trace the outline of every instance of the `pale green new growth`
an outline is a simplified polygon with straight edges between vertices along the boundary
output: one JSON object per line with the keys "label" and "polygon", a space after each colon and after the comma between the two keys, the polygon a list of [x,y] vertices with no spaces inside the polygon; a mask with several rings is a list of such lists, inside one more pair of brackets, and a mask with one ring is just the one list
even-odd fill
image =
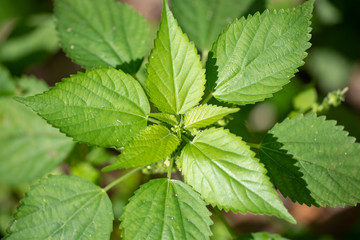
{"label": "pale green new growth", "polygon": [[[300,115],[292,119],[287,119],[281,123],[276,125],[270,132],[276,138],[279,143],[283,144],[282,149],[292,155],[295,160],[294,164],[302,174],[302,178],[307,184],[306,188],[310,191],[310,194],[317,204],[330,207],[350,205],[354,205],[360,201],[360,179],[359,174],[360,164],[359,160],[360,152],[360,144],[355,142],[355,138],[349,137],[347,132],[343,130],[343,126],[337,126],[335,121],[325,120],[325,117],[317,117],[314,113],[306,116]],[[297,201],[297,196],[293,196],[292,200]],[[298,180],[289,178],[289,182]],[[281,162],[281,158],[276,160]],[[288,171],[286,168],[282,171]]]}
{"label": "pale green new growth", "polygon": [[64,79],[53,88],[42,94],[24,98],[18,98],[18,101],[22,102],[31,108],[51,124],[73,138],[77,141],[105,147],[122,147],[147,125],[146,117],[150,110],[149,103],[143,90],[138,82],[129,75],[124,73],[120,70],[110,69],[96,69],[90,70],[85,73],[79,73],[68,78]]}
{"label": "pale green new growth", "polygon": [[124,65],[130,65],[135,61],[143,58],[148,50],[149,42],[149,31],[146,19],[128,5],[110,0],[55,0],[55,13],[57,20],[57,27],[62,47],[69,57],[87,69],[92,68],[101,67],[128,68]]}
{"label": "pale green new growth", "polygon": [[123,215],[121,217],[122,222],[120,226],[123,231],[122,234],[124,240],[143,239],[155,239],[159,240],[172,239],[178,239],[197,240],[208,239],[211,234],[210,226],[212,222],[209,216],[211,214],[206,207],[206,204],[192,188],[182,182],[176,180],[162,179],[151,180],[151,181],[141,186],[130,200],[129,204],[125,208]]}
{"label": "pale green new growth", "polygon": [[191,128],[200,128],[205,127],[221,119],[227,115],[239,111],[239,108],[230,108],[213,105],[212,105],[202,104],[204,105],[199,105],[199,106],[192,109],[185,114],[184,123],[184,128],[190,129]]}
{"label": "pale green new growth", "polygon": [[255,157],[255,153],[251,151],[247,145],[238,137],[225,130],[221,129],[211,128],[200,133],[188,144],[184,148],[181,155],[180,160],[182,164],[182,172],[187,183],[194,187],[202,196],[207,202],[222,209],[243,213],[250,212],[257,214],[262,214],[275,215],[294,223],[295,219],[289,214],[273,189],[269,179],[266,175],[266,171],[262,164]]}
{"label": "pale green new growth", "polygon": [[159,120],[169,124],[172,125],[176,125],[178,121],[177,120],[175,116],[173,115],[168,114],[164,113],[150,113],[149,116],[152,117],[153,117]]}
{"label": "pale green new growth", "polygon": [[194,41],[197,47],[201,50],[210,50],[211,46],[215,41],[222,30],[232,21],[237,17],[241,17],[249,10],[250,6],[256,2],[256,0],[221,0],[223,1],[215,0],[171,0],[171,4],[172,10],[181,27],[188,35],[190,39]]}
{"label": "pale green new growth", "polygon": [[190,109],[199,103],[203,94],[205,82],[205,75],[196,49],[193,43],[189,42],[188,37],[181,31],[165,1],[160,26],[157,37],[155,41],[155,45],[149,57],[149,62],[147,66],[146,86],[147,86],[151,101],[159,110],[165,113],[176,114],[183,114]]}
{"label": "pale green new growth", "polygon": [[301,65],[306,55],[305,50],[310,47],[309,39],[310,23],[314,0],[306,2],[294,10],[267,11],[261,14],[258,13],[253,16],[249,16],[247,19],[243,18],[232,23],[224,33],[220,35],[212,50],[218,67],[218,78],[213,96],[219,100],[243,105],[260,101],[272,96],[272,94],[280,90],[282,86],[288,83],[290,79]]}
{"label": "pale green new growth", "polygon": [[73,142],[68,138],[52,127],[28,108],[12,99],[6,98],[0,98],[0,157],[0,182],[10,184],[18,184],[32,181],[42,176],[52,170],[62,162],[73,147]]}
{"label": "pale green new growth", "polygon": [[33,186],[22,201],[15,216],[15,220],[9,229],[10,234],[6,238],[7,240],[26,239],[46,240],[51,239],[84,240],[91,239],[109,239],[113,228],[113,215],[112,206],[110,200],[106,194],[102,189],[90,182],[79,177],[62,175],[63,176],[50,176],[49,178],[41,180],[39,184]]}
{"label": "pale green new growth", "polygon": [[151,125],[142,131],[133,139],[126,145],[124,149],[120,155],[118,160],[112,165],[105,168],[104,171],[109,171],[118,169],[123,168],[128,168],[149,165],[158,161],[163,160],[170,155],[176,149],[179,144],[179,139],[173,134],[165,127],[160,125]]}

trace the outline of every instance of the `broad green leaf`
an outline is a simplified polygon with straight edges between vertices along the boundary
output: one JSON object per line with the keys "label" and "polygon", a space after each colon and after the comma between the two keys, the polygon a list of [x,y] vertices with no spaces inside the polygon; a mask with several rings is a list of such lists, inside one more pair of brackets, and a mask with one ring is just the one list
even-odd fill
{"label": "broad green leaf", "polygon": [[130,239],[184,239],[191,240],[208,239],[211,234],[210,227],[212,223],[210,217],[211,214],[206,207],[206,204],[194,190],[186,184],[178,180],[160,179],[155,179],[141,186],[130,200],[129,204],[125,208],[124,212],[120,219],[122,222],[120,226],[123,231],[122,235],[125,240]]}
{"label": "broad green leaf", "polygon": [[147,20],[128,5],[111,0],[55,0],[55,13],[57,20],[57,27],[61,44],[64,50],[70,58],[85,68],[110,67],[120,68],[125,70],[136,65],[131,73],[136,72],[140,66],[143,58],[148,50],[149,40],[149,30],[147,24]]}
{"label": "broad green leaf", "polygon": [[256,1],[254,0],[245,0],[241,1],[237,0],[224,0],[220,1],[216,0],[171,0],[172,10],[180,25],[188,35],[190,39],[194,41],[197,47],[202,50],[209,50],[222,30],[233,20],[238,17],[242,17]]}
{"label": "broad green leaf", "polygon": [[175,125],[178,124],[178,121],[174,115],[172,115],[164,113],[150,113],[149,115],[150,117],[154,117],[155,118],[171,125]]}
{"label": "broad green leaf", "polygon": [[28,108],[10,98],[1,98],[0,103],[0,182],[11,184],[17,184],[29,182],[42,176],[51,171],[63,161],[71,150],[73,146],[72,140],[60,133],[57,129],[53,128]]}
{"label": "broad green leaf", "polygon": [[198,128],[205,127],[221,119],[225,116],[232,113],[239,111],[239,108],[230,108],[212,105],[208,105],[204,104],[196,107],[192,109],[185,114],[184,123],[184,128],[190,129],[191,128]]}
{"label": "broad green leaf", "polygon": [[49,87],[48,86],[44,81],[40,80],[33,76],[23,76],[15,81],[18,87],[21,92],[21,96],[29,96],[41,93],[47,90],[48,90]]}
{"label": "broad green leaf", "polygon": [[250,212],[257,214],[263,214],[274,215],[292,222],[296,221],[287,211],[278,197],[266,175],[266,171],[262,164],[255,157],[255,153],[251,151],[247,145],[238,137],[225,130],[221,129],[212,128],[203,131],[194,138],[183,150],[180,158],[182,170],[186,182],[192,186],[198,191],[207,202],[222,209],[243,213]]}
{"label": "broad green leaf", "polygon": [[205,82],[205,77],[201,62],[193,43],[189,42],[188,38],[181,30],[169,9],[165,0],[164,4],[160,26],[157,37],[154,44],[155,46],[151,52],[147,66],[147,71],[146,84],[151,100],[157,108],[163,112],[173,114],[183,114],[190,109],[199,103],[203,94]]}
{"label": "broad green leaf", "polygon": [[212,49],[218,70],[218,78],[213,96],[219,100],[243,105],[260,101],[272,96],[272,94],[280,90],[289,80],[303,63],[306,53],[305,51],[310,47],[309,39],[310,23],[314,1],[310,0],[297,8],[289,10],[271,11],[267,10],[261,14],[257,13],[253,16],[249,15],[248,19],[242,18],[233,22],[224,33],[222,33]]}
{"label": "broad green leaf", "polygon": [[33,186],[22,201],[15,216],[15,220],[9,228],[10,233],[5,239],[9,240],[16,239],[35,239],[39,240],[52,239],[82,240],[89,239],[109,239],[113,228],[113,216],[112,205],[105,191],[92,183],[86,180],[76,176],[71,176],[64,175],[60,176],[51,176],[46,179],[42,179],[39,184]]}
{"label": "broad green leaf", "polygon": [[296,95],[293,99],[293,103],[294,109],[295,109],[301,112],[305,112],[311,109],[317,101],[317,92],[315,88],[311,87],[303,91]]}
{"label": "broad green leaf", "polygon": [[145,128],[147,123],[146,119],[147,115],[150,111],[150,107],[145,94],[139,83],[129,75],[124,73],[120,70],[110,69],[94,69],[86,72],[77,74],[65,79],[55,87],[42,94],[24,98],[17,99],[31,108],[51,124],[73,138],[77,141],[104,147],[119,147],[123,146],[138,133]]}
{"label": "broad green leaf", "polygon": [[10,73],[4,66],[0,65],[0,96],[2,96],[11,95],[15,93],[15,85],[11,77]]}
{"label": "broad green leaf", "polygon": [[[262,152],[267,153],[275,150],[269,150],[266,146],[269,144],[274,145],[275,140],[281,144],[282,151],[273,157],[271,164],[272,168],[268,168],[269,173],[273,174],[272,178],[278,178],[276,172],[285,171],[292,172],[295,166],[303,176],[297,175],[286,180],[292,183],[295,187],[301,182],[306,182],[306,187],[317,204],[323,206],[327,205],[331,207],[349,205],[354,205],[360,202],[360,179],[359,175],[360,163],[359,159],[360,151],[360,144],[355,142],[355,138],[349,137],[347,132],[343,130],[343,126],[336,126],[336,121],[325,120],[325,117],[318,117],[314,114],[304,116],[299,115],[292,119],[288,119],[277,125],[269,132],[273,137],[263,143]],[[287,195],[291,196],[293,201],[298,201],[303,195],[291,195],[288,188],[281,189],[279,184],[278,188]],[[293,156],[294,161],[291,163],[286,163],[287,157],[284,158],[284,151]],[[274,164],[281,165],[281,170]]]}
{"label": "broad green leaf", "polygon": [[272,234],[265,232],[260,232],[256,233],[253,233],[239,237],[237,240],[288,240],[288,239],[281,236],[277,234]]}
{"label": "broad green leaf", "polygon": [[151,125],[142,131],[129,142],[125,147],[118,159],[114,164],[109,166],[104,169],[106,171],[114,170],[122,168],[128,168],[149,165],[158,161],[163,160],[168,156],[176,149],[179,144],[179,139],[173,134],[165,127],[160,125]]}

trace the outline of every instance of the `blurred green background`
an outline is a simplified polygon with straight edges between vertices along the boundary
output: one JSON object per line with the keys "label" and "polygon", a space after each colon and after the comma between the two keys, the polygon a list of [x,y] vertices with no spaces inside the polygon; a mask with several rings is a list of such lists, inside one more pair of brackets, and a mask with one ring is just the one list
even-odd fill
{"label": "blurred green background", "polygon": [[[323,112],[330,119],[334,119],[348,131],[350,135],[360,139],[360,1],[348,0],[316,0],[312,28],[312,46],[305,61],[306,63],[292,81],[283,90],[267,101],[253,105],[242,107],[241,111],[226,120],[227,128],[251,142],[260,142],[265,133],[277,122],[296,112],[306,112],[321,102],[329,92],[349,87],[343,103],[337,107],[333,107]],[[48,88],[45,84],[52,86],[63,78],[83,70],[66,57],[59,47],[52,10],[52,0],[0,0],[0,105],[0,124],[5,124],[6,115],[5,106],[11,100],[15,88],[15,94],[34,94]],[[298,225],[291,225],[273,217],[224,213],[225,219],[237,235],[260,231],[266,231],[280,234],[291,239],[360,239],[360,207],[332,208],[315,208],[292,203],[289,199],[284,199],[285,205],[298,221]],[[67,155],[64,162],[50,173],[55,174],[67,173],[79,175],[103,186],[120,176],[124,172],[99,173],[102,167],[115,159],[117,152],[113,150],[96,148],[78,144],[74,145],[63,154]],[[0,178],[0,237],[3,237],[21,198],[35,180],[18,183],[10,183]],[[116,219],[121,215],[123,207],[138,185],[162,173],[156,173],[155,175],[139,174],[133,176],[127,181],[110,192]],[[155,36],[161,14],[162,0],[125,0],[150,20],[152,30]],[[261,11],[266,8],[275,9],[295,7],[303,1],[297,0],[268,0],[259,2],[257,10]],[[218,216],[214,214],[213,239],[230,239],[230,235]],[[115,220],[112,239],[120,239],[119,221]],[[9,160],[0,151],[0,174]],[[0,145],[5,146],[6,139],[0,131]],[[23,148],[19,146],[12,151],[19,152]],[[31,134],[26,135],[30,140]],[[140,71],[139,78],[143,77]]]}

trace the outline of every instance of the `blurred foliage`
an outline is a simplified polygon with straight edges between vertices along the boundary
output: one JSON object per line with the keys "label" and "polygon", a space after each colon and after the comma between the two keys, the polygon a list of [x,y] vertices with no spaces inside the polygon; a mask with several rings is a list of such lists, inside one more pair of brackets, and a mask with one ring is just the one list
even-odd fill
{"label": "blurred foliage", "polygon": [[[241,136],[247,141],[257,143],[261,141],[266,131],[279,121],[294,113],[307,112],[326,101],[331,102],[331,95],[326,95],[331,91],[346,87],[353,76],[355,66],[359,65],[360,55],[360,1],[346,0],[317,0],[314,15],[312,27],[312,47],[308,52],[309,56],[305,59],[306,63],[294,79],[272,98],[262,103],[241,107],[241,110],[218,123],[237,135]],[[52,10],[52,0],[0,0],[0,98],[8,98],[14,94],[31,95],[47,90],[47,85],[33,77],[27,75],[30,68],[39,63],[45,63],[59,51]],[[311,227],[312,221],[305,224],[292,225],[271,221],[263,226],[255,226],[230,224],[239,234],[240,228],[243,234],[255,231],[277,231],[285,237],[292,239],[360,239],[360,214],[358,208],[351,208],[352,218],[345,219],[335,215],[328,218],[334,218],[335,224],[324,227],[328,222],[318,225],[326,230],[318,231]],[[102,173],[101,169],[115,160],[119,152],[113,149],[106,149],[90,147],[77,143],[62,165],[51,173],[71,173],[88,179],[103,186],[116,179],[123,171]],[[12,215],[31,182],[12,186],[0,182],[0,237],[4,236],[6,229],[12,220]],[[129,198],[142,182],[149,179],[150,175],[135,174],[125,182],[110,191],[115,216],[114,229],[111,239],[119,239],[118,219]],[[329,107],[326,112],[327,118],[337,120],[339,125],[343,125],[350,135],[360,139],[360,108],[349,104],[345,96],[345,102],[337,107]],[[212,218],[215,223],[212,228],[214,234],[212,239],[231,239],[229,232],[217,215],[213,214]],[[267,0],[267,8],[276,9],[293,7],[299,4],[303,0]],[[145,71],[143,67],[137,75],[142,81],[145,77]],[[63,66],[61,62],[55,62],[56,67]],[[39,72],[46,72],[45,68],[39,68]],[[70,72],[65,67],[62,72]],[[153,169],[147,169],[146,172],[153,172]],[[156,25],[152,26],[155,34]],[[214,103],[214,99],[209,103]],[[220,105],[224,103],[215,103]]]}

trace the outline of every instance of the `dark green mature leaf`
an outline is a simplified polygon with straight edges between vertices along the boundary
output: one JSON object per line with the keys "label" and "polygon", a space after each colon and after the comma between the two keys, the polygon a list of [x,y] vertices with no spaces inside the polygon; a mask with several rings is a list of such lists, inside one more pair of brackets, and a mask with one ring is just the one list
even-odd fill
{"label": "dark green mature leaf", "polygon": [[105,171],[109,171],[118,169],[123,168],[128,168],[149,165],[158,161],[163,160],[168,156],[176,149],[180,142],[178,138],[173,134],[165,127],[160,125],[151,125],[142,131],[136,136],[127,144],[116,162],[108,167],[104,168]]}
{"label": "dark green mature leaf", "polygon": [[55,87],[42,94],[24,98],[17,99],[31,108],[51,124],[73,138],[77,141],[105,147],[119,147],[123,146],[138,133],[145,128],[147,123],[146,119],[147,115],[150,111],[150,107],[145,94],[139,83],[129,75],[124,73],[120,70],[110,69],[94,69],[86,72],[77,74],[65,79]]}
{"label": "dark green mature leaf", "polygon": [[229,114],[239,111],[239,108],[230,108],[213,105],[202,104],[192,109],[185,114],[184,123],[184,128],[198,128],[205,127],[211,124]]}
{"label": "dark green mature leaf", "polygon": [[132,73],[137,71],[141,64],[138,60],[143,58],[148,50],[149,36],[149,31],[146,19],[129,6],[112,0],[55,0],[55,14],[57,18],[57,26],[62,47],[68,56],[85,68],[108,67],[124,68],[131,69],[133,64],[138,65]]}
{"label": "dark green mature leaf", "polygon": [[163,112],[173,114],[182,114],[198,104],[203,94],[205,82],[205,75],[196,49],[193,43],[189,42],[187,36],[182,32],[164,0],[164,6],[160,26],[157,37],[155,41],[155,46],[150,55],[147,70],[146,84],[151,100],[157,108]]}
{"label": "dark green mature leaf", "polygon": [[113,227],[112,223],[113,217],[112,205],[105,191],[92,183],[80,177],[63,175],[61,176],[51,176],[46,179],[42,179],[40,183],[32,187],[23,200],[15,216],[15,220],[9,229],[10,235],[6,237],[7,240],[18,239],[35,239],[39,240],[52,239],[82,240],[89,239],[109,239]]}
{"label": "dark green mature leaf", "polygon": [[0,65],[0,96],[2,96],[11,95],[15,93],[15,85],[11,77],[10,73],[4,66]]}
{"label": "dark green mature leaf", "polygon": [[223,1],[215,0],[171,0],[171,4],[174,14],[180,25],[188,35],[190,39],[194,41],[197,47],[202,50],[209,50],[222,30],[235,18],[243,16],[256,1],[254,0],[221,0]]}
{"label": "dark green mature leaf", "polygon": [[273,93],[279,91],[283,85],[287,84],[296,71],[301,66],[306,55],[305,50],[310,47],[309,39],[310,23],[314,1],[310,0],[297,8],[289,10],[271,11],[267,10],[262,14],[257,13],[253,16],[249,16],[247,19],[243,18],[232,23],[225,32],[221,35],[212,49],[218,70],[218,78],[213,95],[219,100],[239,104],[246,104],[258,102],[272,96]]}
{"label": "dark green mature leaf", "polygon": [[28,182],[40,177],[52,170],[64,160],[73,147],[73,142],[57,130],[53,128],[42,119],[29,109],[21,104],[10,98],[0,98],[0,182],[11,184],[18,184]]}
{"label": "dark green mature leaf", "polygon": [[[288,119],[277,125],[269,132],[274,138],[264,141],[261,151],[266,154],[271,154],[271,150],[266,147],[269,144],[274,145],[275,140],[281,144],[281,148],[277,155],[272,155],[273,157],[271,164],[272,168],[268,168],[269,173],[271,172],[273,178],[282,178],[276,175],[279,171],[288,171],[292,173],[296,167],[302,176],[296,174],[294,177],[286,179],[295,187],[302,182],[306,183],[306,187],[317,204],[323,206],[327,205],[331,207],[349,205],[354,205],[360,201],[360,179],[359,175],[360,163],[359,159],[360,153],[360,144],[355,142],[355,138],[349,137],[347,132],[343,131],[343,127],[337,126],[335,121],[325,120],[325,117],[317,117],[314,113],[306,116],[300,115],[292,119]],[[303,195],[301,190],[297,195],[291,194],[287,184],[282,190],[278,184],[279,189],[295,201],[302,201]],[[273,164],[285,162],[289,158],[283,159],[285,151],[293,156],[295,163],[287,163],[283,165],[281,170],[280,170]]]}
{"label": "dark green mature leaf", "polygon": [[274,215],[292,222],[296,221],[287,211],[278,197],[266,175],[266,171],[262,164],[255,157],[255,153],[251,151],[247,145],[238,137],[225,130],[221,129],[211,128],[199,133],[183,150],[180,158],[182,165],[182,170],[186,182],[193,186],[196,191],[200,192],[203,198],[209,203],[220,208],[242,213],[251,212],[257,214],[265,214]]}
{"label": "dark green mature leaf", "polygon": [[210,217],[211,214],[206,207],[206,204],[194,190],[186,184],[178,180],[160,179],[155,179],[141,186],[130,200],[129,204],[125,208],[124,212],[120,219],[122,222],[120,226],[123,230],[122,235],[125,240],[130,239],[191,239],[195,240],[204,239],[208,239],[211,234],[210,227],[212,223]]}
{"label": "dark green mature leaf", "polygon": [[238,240],[288,240],[288,239],[281,236],[277,234],[272,234],[265,232],[257,232],[259,233],[254,233],[242,236],[237,239]]}

